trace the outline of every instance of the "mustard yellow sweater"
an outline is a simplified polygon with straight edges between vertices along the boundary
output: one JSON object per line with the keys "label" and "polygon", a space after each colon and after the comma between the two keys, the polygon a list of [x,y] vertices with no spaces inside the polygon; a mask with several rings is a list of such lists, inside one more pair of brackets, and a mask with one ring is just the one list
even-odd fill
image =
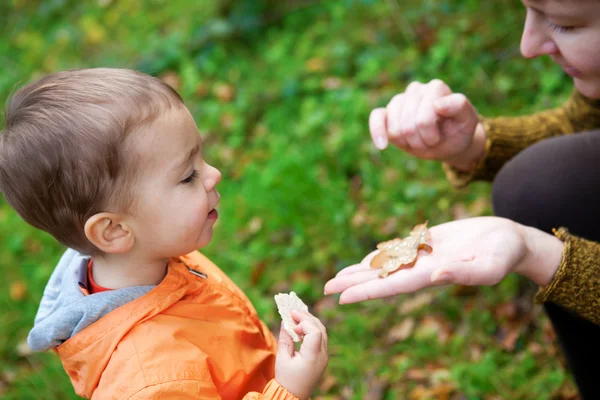
{"label": "mustard yellow sweater", "polygon": [[[485,155],[474,170],[469,173],[460,172],[444,164],[444,169],[449,180],[457,188],[463,187],[473,180],[492,180],[504,164],[521,150],[537,142],[554,136],[571,134],[600,128],[600,100],[589,99],[575,91],[563,106],[528,116],[518,117],[483,118],[487,138]],[[563,306],[600,326],[600,244],[571,235],[564,227],[556,231],[556,236],[566,243],[561,263],[552,281],[548,286],[540,288],[536,297],[536,303],[552,302]]]}

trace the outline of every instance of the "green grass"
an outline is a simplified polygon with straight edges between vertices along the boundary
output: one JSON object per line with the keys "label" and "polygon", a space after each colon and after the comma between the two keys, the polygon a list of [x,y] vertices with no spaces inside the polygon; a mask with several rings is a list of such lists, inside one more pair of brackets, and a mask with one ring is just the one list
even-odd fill
{"label": "green grass", "polygon": [[[249,294],[260,315],[272,327],[279,325],[272,294],[292,289],[317,310],[329,329],[331,352],[328,383],[319,388],[321,398],[363,398],[380,380],[384,399],[427,398],[446,384],[469,399],[548,399],[573,385],[559,360],[546,318],[534,307],[532,319],[517,325],[521,330],[514,347],[503,348],[502,337],[516,322],[498,312],[503,304],[511,304],[525,285],[514,276],[495,287],[460,293],[453,289],[433,289],[431,303],[404,314],[398,310],[415,294],[344,307],[322,298],[323,283],[344,266],[357,262],[380,240],[407,232],[412,225],[427,218],[432,225],[453,219],[455,205],[462,204],[474,214],[490,214],[488,184],[478,183],[459,193],[449,187],[437,163],[418,161],[396,150],[376,151],[370,143],[367,125],[369,110],[384,104],[413,80],[443,79],[456,91],[465,92],[483,115],[522,114],[561,103],[571,90],[571,84],[549,60],[521,60],[517,50],[524,12],[518,0],[485,2],[452,0],[283,2],[249,0],[192,2],[177,0],[80,2],[64,0],[30,1],[15,0],[0,4],[0,59],[5,67],[0,73],[0,93],[2,98],[27,81],[53,71],[76,67],[111,66],[128,67],[171,79],[185,99],[207,141],[206,158],[222,170],[220,217],[214,240],[204,251]],[[52,238],[25,225],[0,197],[0,393],[3,399],[76,399],[59,362],[52,353],[25,355],[18,351],[31,326],[44,285],[63,250]],[[407,319],[414,319],[415,331],[406,339],[390,344],[386,339],[389,329]]]}

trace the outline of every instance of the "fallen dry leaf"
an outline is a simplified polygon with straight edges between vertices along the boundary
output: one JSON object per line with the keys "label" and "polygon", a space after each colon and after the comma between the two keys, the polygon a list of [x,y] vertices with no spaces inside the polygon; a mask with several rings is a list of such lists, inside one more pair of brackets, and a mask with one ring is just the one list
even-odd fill
{"label": "fallen dry leaf", "polygon": [[390,273],[394,272],[400,269],[408,268],[413,266],[420,250],[431,252],[432,248],[429,244],[430,238],[430,234],[427,228],[427,222],[414,226],[409,236],[403,239],[397,238],[379,243],[376,247],[381,251],[373,257],[370,263],[371,268],[379,269],[379,277],[384,278]]}
{"label": "fallen dry leaf", "polygon": [[422,338],[434,337],[437,338],[438,342],[442,344],[448,341],[452,333],[451,326],[448,322],[444,320],[440,317],[431,315],[427,315],[418,323],[415,332],[415,336]]}
{"label": "fallen dry leaf", "polygon": [[398,312],[401,314],[408,314],[419,310],[424,307],[433,303],[436,297],[431,293],[425,292],[421,292],[406,298],[403,300],[401,305],[398,308]]}
{"label": "fallen dry leaf", "polygon": [[235,96],[235,89],[231,85],[223,83],[218,83],[213,88],[213,94],[222,102],[228,102],[232,101]]}
{"label": "fallen dry leaf", "polygon": [[308,60],[305,65],[307,69],[311,72],[315,72],[322,71],[325,67],[325,63],[323,59],[314,57]]}
{"label": "fallen dry leaf", "polygon": [[261,261],[256,264],[252,269],[251,274],[249,280],[252,286],[256,285],[259,281],[263,275],[265,271],[267,266],[267,262],[265,261]]}
{"label": "fallen dry leaf", "polygon": [[400,323],[394,326],[390,329],[388,333],[387,338],[388,343],[394,343],[402,341],[408,338],[412,333],[416,324],[414,318],[406,318]]}
{"label": "fallen dry leaf", "polygon": [[404,374],[404,378],[405,378],[412,381],[428,381],[430,372],[424,369],[414,368],[409,368]]}
{"label": "fallen dry leaf", "polygon": [[10,296],[13,301],[19,301],[24,299],[27,293],[27,288],[26,284],[22,281],[16,281],[10,284]]}
{"label": "fallen dry leaf", "polygon": [[327,297],[323,297],[314,304],[313,309],[314,313],[317,315],[322,315],[325,311],[338,308],[338,301],[336,297],[332,296],[325,296]]}
{"label": "fallen dry leaf", "polygon": [[342,81],[340,78],[336,77],[327,77],[323,82],[323,87],[326,89],[330,90],[334,90],[340,88],[342,85]]}
{"label": "fallen dry leaf", "polygon": [[26,357],[32,354],[33,354],[33,350],[30,348],[26,342],[21,342],[23,343],[19,343],[16,347],[17,354],[21,357]]}
{"label": "fallen dry leaf", "polygon": [[335,387],[338,383],[338,381],[336,377],[330,373],[331,372],[326,371],[323,376],[319,385],[319,390],[322,392],[326,393],[328,392]]}
{"label": "fallen dry leaf", "polygon": [[179,76],[176,72],[172,71],[167,71],[159,76],[159,79],[170,86],[177,91],[180,89],[181,85],[181,80]]}
{"label": "fallen dry leaf", "polygon": [[373,374],[369,374],[367,378],[367,382],[368,386],[367,391],[363,397],[363,400],[380,400],[384,398],[385,391],[389,384],[386,380],[379,377],[374,376]]}

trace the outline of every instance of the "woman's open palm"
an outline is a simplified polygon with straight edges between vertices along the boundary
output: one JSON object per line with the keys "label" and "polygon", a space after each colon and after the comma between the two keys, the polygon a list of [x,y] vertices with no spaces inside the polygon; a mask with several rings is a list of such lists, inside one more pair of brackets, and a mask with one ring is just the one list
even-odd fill
{"label": "woman's open palm", "polygon": [[494,285],[515,269],[527,253],[525,237],[520,226],[509,220],[496,217],[481,217],[450,222],[430,228],[432,253],[420,252],[413,267],[400,270],[383,279],[378,276],[378,270],[370,268],[369,263],[378,250],[367,255],[359,264],[347,267],[325,285],[325,294],[341,293],[340,303],[352,303],[404,293],[411,293],[430,286],[446,283],[452,283],[464,285]]}

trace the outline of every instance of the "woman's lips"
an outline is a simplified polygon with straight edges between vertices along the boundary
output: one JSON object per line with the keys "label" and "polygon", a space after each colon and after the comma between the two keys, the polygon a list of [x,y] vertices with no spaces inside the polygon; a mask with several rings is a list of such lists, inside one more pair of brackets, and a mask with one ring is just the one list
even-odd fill
{"label": "woman's lips", "polygon": [[565,66],[561,66],[565,73],[571,76],[571,77],[578,78],[582,76],[581,72],[575,68],[573,67]]}

